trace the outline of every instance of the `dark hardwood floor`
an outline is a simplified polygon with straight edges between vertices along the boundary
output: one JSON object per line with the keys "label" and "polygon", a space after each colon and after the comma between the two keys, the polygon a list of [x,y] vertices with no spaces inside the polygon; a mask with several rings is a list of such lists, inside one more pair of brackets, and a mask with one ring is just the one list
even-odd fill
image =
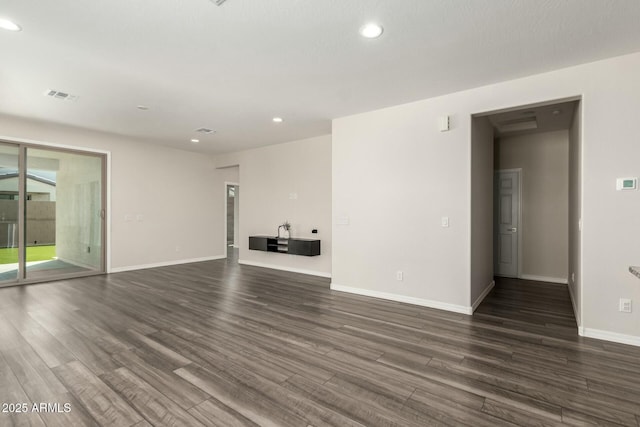
{"label": "dark hardwood floor", "polygon": [[[21,287],[0,289],[0,404],[28,404],[27,413],[0,412],[0,426],[77,426],[93,425],[132,426],[166,425],[205,426],[385,426],[468,425],[472,426],[521,425],[638,425],[640,410],[640,348],[578,338],[566,286],[502,279],[473,317],[331,291],[327,279],[237,265],[222,260]],[[32,403],[59,403],[43,412],[33,412]]]}

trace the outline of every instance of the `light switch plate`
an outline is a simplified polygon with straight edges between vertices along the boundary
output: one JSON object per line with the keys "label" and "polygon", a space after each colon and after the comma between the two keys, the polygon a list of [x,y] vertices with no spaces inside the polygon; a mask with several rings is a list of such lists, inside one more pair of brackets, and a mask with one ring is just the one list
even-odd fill
{"label": "light switch plate", "polygon": [[619,302],[619,311],[622,312],[627,313],[631,313],[632,311],[632,300],[630,299],[621,298]]}
{"label": "light switch plate", "polygon": [[442,217],[441,220],[441,226],[445,228],[449,227],[449,217]]}

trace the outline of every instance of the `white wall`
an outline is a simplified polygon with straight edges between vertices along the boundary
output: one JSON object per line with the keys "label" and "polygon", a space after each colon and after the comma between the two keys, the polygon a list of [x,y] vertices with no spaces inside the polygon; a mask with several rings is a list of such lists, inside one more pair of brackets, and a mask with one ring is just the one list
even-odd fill
{"label": "white wall", "polygon": [[494,260],[493,210],[494,164],[494,130],[487,117],[477,117],[472,119],[471,164],[471,254],[470,303],[475,307],[493,286]]}
{"label": "white wall", "polygon": [[[331,136],[318,137],[225,155],[218,156],[215,160],[216,167],[239,165],[241,196],[239,201],[240,247],[239,262],[326,276],[331,275],[331,252],[332,248],[331,217]],[[248,239],[250,235],[276,235],[278,226],[287,220],[292,224],[291,237],[316,238],[321,239],[321,256],[309,257],[252,251],[248,249]],[[318,234],[310,233],[313,228],[318,229]]]}
{"label": "white wall", "polygon": [[582,153],[580,141],[581,141],[581,120],[582,114],[581,103],[578,103],[575,108],[573,119],[569,132],[569,210],[568,214],[569,236],[569,257],[568,262],[569,286],[577,322],[579,326],[582,324],[581,315],[582,310],[581,289],[581,234],[579,228],[579,223],[581,216],[581,204],[582,168],[581,161]]}
{"label": "white wall", "polygon": [[[195,153],[147,144],[113,135],[59,125],[50,124],[6,116],[0,116],[0,139],[30,140],[107,151],[111,152],[111,223],[109,229],[111,236],[111,267],[115,270],[134,268],[147,265],[179,263],[184,261],[223,256],[222,245],[215,243],[222,241],[222,213],[218,217],[215,207],[221,204],[223,191],[222,184],[218,190],[211,185],[216,176],[210,157]],[[125,221],[126,215],[132,215],[132,221]]]}
{"label": "white wall", "polygon": [[568,273],[568,208],[569,186],[569,134],[567,130],[534,133],[514,136],[507,136],[499,138],[496,144],[496,169],[522,169],[521,184],[521,214],[522,220],[520,238],[522,239],[521,270],[523,277],[537,280],[567,283]]}
{"label": "white wall", "polygon": [[[582,138],[583,146],[583,218],[582,333],[640,344],[640,309],[629,315],[618,312],[618,298],[627,297],[640,301],[640,281],[628,272],[629,265],[640,263],[640,220],[640,192],[615,192],[615,177],[640,175],[640,131],[636,114],[640,109],[640,53],[638,53],[465,91],[381,110],[333,120],[333,218],[350,217],[350,224],[333,227],[333,286],[340,285],[359,292],[438,305],[450,309],[468,310],[470,290],[471,178],[470,174],[471,114],[543,102],[583,96]],[[437,116],[452,114],[452,131],[441,133],[437,129]],[[450,216],[451,228],[440,228],[440,216]],[[405,271],[405,281],[395,280],[396,269]]]}

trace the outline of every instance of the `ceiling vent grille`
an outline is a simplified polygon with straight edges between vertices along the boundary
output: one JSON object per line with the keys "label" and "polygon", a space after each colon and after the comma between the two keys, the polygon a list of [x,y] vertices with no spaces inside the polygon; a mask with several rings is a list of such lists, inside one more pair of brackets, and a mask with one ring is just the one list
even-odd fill
{"label": "ceiling vent grille", "polygon": [[64,92],[49,89],[45,91],[44,95],[52,98],[60,100],[73,101],[77,101],[78,97],[79,96],[69,94]]}
{"label": "ceiling vent grille", "polygon": [[196,132],[206,134],[212,134],[216,132],[216,131],[211,129],[202,127],[203,128],[196,129]]}
{"label": "ceiling vent grille", "polygon": [[518,119],[505,121],[498,124],[498,130],[503,133],[508,132],[512,132],[537,129],[538,125],[536,117],[532,117],[530,118]]}

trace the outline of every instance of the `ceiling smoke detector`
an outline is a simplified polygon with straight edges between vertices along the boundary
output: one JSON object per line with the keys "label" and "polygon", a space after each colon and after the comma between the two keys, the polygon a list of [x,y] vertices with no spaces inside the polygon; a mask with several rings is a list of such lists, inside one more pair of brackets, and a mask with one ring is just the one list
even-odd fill
{"label": "ceiling smoke detector", "polygon": [[44,93],[44,95],[52,98],[60,100],[75,101],[79,98],[78,96],[63,92],[54,90],[47,89]]}
{"label": "ceiling smoke detector", "polygon": [[203,127],[201,128],[195,130],[195,131],[200,133],[207,134],[212,134],[216,132],[215,130]]}

